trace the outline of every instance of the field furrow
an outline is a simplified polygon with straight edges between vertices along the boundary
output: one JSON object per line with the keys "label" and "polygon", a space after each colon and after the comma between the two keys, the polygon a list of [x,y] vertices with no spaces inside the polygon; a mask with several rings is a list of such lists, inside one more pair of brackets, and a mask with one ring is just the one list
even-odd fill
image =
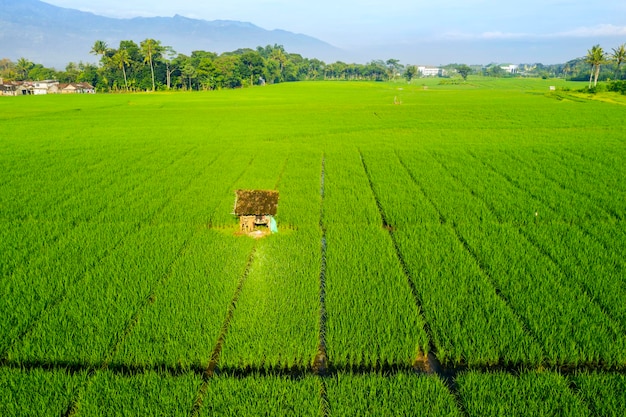
{"label": "field furrow", "polygon": [[457,364],[484,365],[500,363],[535,362],[541,355],[541,351],[532,337],[525,332],[523,324],[493,287],[490,281],[458,239],[452,226],[440,223],[441,215],[412,176],[411,172],[395,154],[366,153],[366,160],[371,171],[374,187],[381,196],[381,205],[385,212],[414,212],[415,222],[399,222],[393,224],[393,235],[419,295],[426,320],[430,328],[437,357],[444,364],[449,366]]}
{"label": "field furrow", "polygon": [[13,345],[7,356],[10,361],[27,362],[82,364],[97,365],[103,363],[124,328],[125,323],[132,317],[138,307],[167,270],[172,261],[191,234],[188,230],[164,225],[141,228],[138,233],[129,237],[102,262],[88,272],[82,281],[68,290],[66,298],[51,310],[47,310],[28,335]]}
{"label": "field furrow", "polygon": [[[413,153],[404,160],[411,171],[419,163],[437,182],[427,180],[422,173],[422,177],[413,175],[441,211],[443,216],[453,222],[454,226],[493,280],[498,289],[525,322],[533,333],[541,342],[545,359],[550,363],[562,363],[569,364],[601,362],[610,365],[622,365],[626,358],[621,351],[625,338],[619,329],[586,294],[577,288],[570,286],[560,270],[534,246],[520,235],[514,226],[499,223],[498,219],[481,199],[476,197],[458,180],[453,178],[444,166],[427,154]],[[446,194],[439,193],[440,186],[447,190]],[[502,252],[501,247],[509,248]]]}
{"label": "field furrow", "polygon": [[[501,222],[506,219],[506,224],[519,225],[519,233],[560,270],[559,274],[566,280],[577,286],[607,314],[620,322],[624,330],[626,308],[620,300],[626,298],[626,285],[620,278],[621,267],[612,263],[611,256],[606,254],[600,245],[580,230],[577,224],[568,224],[556,220],[556,215],[550,208],[541,208],[541,219],[532,213],[532,207],[537,207],[540,203],[511,185],[507,180],[499,175],[486,177],[480,170],[481,164],[475,167],[472,160],[462,156],[453,155],[447,157],[445,161],[439,159],[451,176],[466,186],[474,196],[486,204]],[[512,207],[526,207],[521,213],[517,213],[507,205],[502,204],[506,200]]]}
{"label": "field furrow", "polygon": [[372,193],[356,194],[357,187],[369,187],[359,154],[355,150],[326,154],[324,213],[322,221],[326,231],[327,255],[326,271],[327,345],[329,360],[333,366],[384,366],[394,364],[411,365],[419,353],[428,351],[428,340],[420,314],[388,233],[384,228]]}
{"label": "field furrow", "polygon": [[[298,156],[273,163],[263,160],[266,171],[261,171],[261,165],[244,176],[241,180],[243,184],[257,183],[257,188],[273,188],[269,183],[263,183],[265,177],[273,177],[280,194],[279,207],[277,216],[279,232],[258,241],[256,254],[229,329],[219,363],[220,368],[232,369],[247,368],[306,368],[311,364],[317,351],[319,330],[319,282],[320,260],[319,242],[321,238],[316,220],[319,216],[319,155],[312,153],[306,157]],[[289,199],[289,204],[285,208],[285,219],[291,218],[295,223],[282,225],[283,213],[282,201]],[[302,216],[309,210],[313,210],[310,214],[313,219]],[[278,158],[281,153],[274,153]],[[285,184],[285,195],[282,184]]]}
{"label": "field furrow", "polygon": [[[137,233],[142,222],[154,222],[155,215],[167,206],[171,197],[151,200],[153,204],[152,212],[149,205],[143,204],[145,211],[140,217],[118,219],[115,223],[110,223],[117,215],[112,211],[105,211],[94,216],[93,221],[77,223],[57,245],[51,253],[41,257],[27,268],[15,272],[9,279],[0,281],[0,291],[5,295],[0,302],[0,311],[4,311],[6,317],[2,343],[2,352],[32,329],[41,314],[56,308],[58,304],[62,303],[67,294],[97,267],[103,261],[122,244],[127,237]],[[189,179],[185,178],[169,188],[170,196],[176,196],[189,187],[195,178],[208,168],[201,166]],[[138,190],[138,185],[131,185],[129,189],[117,191],[121,193]],[[160,173],[165,176],[172,174],[164,168]],[[157,188],[161,178],[153,175]],[[24,299],[30,299],[31,303],[24,303]],[[147,191],[151,187],[143,185]],[[129,209],[127,204],[123,210]]]}
{"label": "field furrow", "polygon": [[[603,187],[593,183],[587,178],[581,177],[577,174],[575,169],[568,169],[560,164],[557,158],[551,156],[548,152],[535,150],[534,152],[515,154],[505,149],[504,154],[517,165],[526,166],[532,173],[536,188],[541,189],[542,196],[556,212],[558,220],[578,222],[586,221],[599,222],[615,219],[623,219],[626,208],[623,197],[620,198],[620,193],[608,192],[598,192],[597,187]],[[586,191],[590,188],[597,188],[590,194]]]}

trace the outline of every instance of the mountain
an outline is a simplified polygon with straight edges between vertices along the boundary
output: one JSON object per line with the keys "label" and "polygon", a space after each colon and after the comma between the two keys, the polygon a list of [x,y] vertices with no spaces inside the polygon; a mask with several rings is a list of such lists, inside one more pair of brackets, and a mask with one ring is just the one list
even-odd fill
{"label": "mountain", "polygon": [[283,45],[288,52],[301,54],[306,57],[334,61],[342,54],[341,50],[316,38],[281,30],[267,30],[250,23],[225,20],[210,21],[186,18],[182,16],[122,19],[110,18],[76,10],[58,7],[38,0],[0,0],[0,58],[9,58],[13,60],[23,57],[37,63],[61,69],[69,62],[96,62],[98,58],[89,53],[96,40],[102,40],[112,47],[118,47],[120,40],[132,40],[137,43],[148,38],[156,39],[180,53],[189,54],[196,49],[219,53],[245,48],[278,44]]}

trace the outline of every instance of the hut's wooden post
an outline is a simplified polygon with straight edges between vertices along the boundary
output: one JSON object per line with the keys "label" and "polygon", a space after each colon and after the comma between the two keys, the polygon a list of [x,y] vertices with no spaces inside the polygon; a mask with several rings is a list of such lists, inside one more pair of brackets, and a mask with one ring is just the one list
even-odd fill
{"label": "hut's wooden post", "polygon": [[255,225],[255,216],[240,216],[240,228],[242,232],[247,233],[254,231]]}

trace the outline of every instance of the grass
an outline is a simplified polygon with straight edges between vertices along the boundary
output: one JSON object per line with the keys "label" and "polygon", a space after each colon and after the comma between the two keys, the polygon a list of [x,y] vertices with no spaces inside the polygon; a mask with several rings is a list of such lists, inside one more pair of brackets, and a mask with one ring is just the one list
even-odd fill
{"label": "grass", "polygon": [[[571,81],[473,78],[463,85],[440,85],[436,78],[405,83],[335,82],[288,83],[260,88],[199,93],[24,97],[0,99],[0,354],[5,414],[29,413],[30,403],[63,413],[71,406],[75,415],[95,414],[132,402],[137,409],[158,410],[164,400],[172,415],[188,415],[202,397],[201,416],[214,409],[234,413],[246,404],[261,413],[281,409],[288,415],[298,401],[307,403],[304,414],[357,415],[369,401],[382,411],[395,406],[444,411],[450,415],[532,409],[542,414],[563,406],[569,415],[609,414],[623,402],[618,390],[625,359],[624,263],[626,199],[623,106],[609,101],[560,99],[548,86],[569,87]],[[237,188],[279,189],[278,234],[258,242],[234,236],[238,221],[231,213]],[[458,393],[438,380],[409,374],[419,352],[432,351],[446,366],[473,368],[457,380]],[[318,378],[310,367],[320,340],[325,341],[330,375]],[[225,335],[214,378],[202,377],[221,334]],[[522,369],[520,374],[484,372],[492,366]],[[567,376],[534,371],[546,366],[569,372]],[[161,399],[158,389],[162,379],[174,395]],[[410,387],[419,386],[430,394],[416,398]],[[593,399],[596,391],[606,398],[607,410]],[[325,298],[320,296],[320,276],[325,274]],[[322,328],[319,313],[325,308],[328,320]],[[274,399],[266,403],[258,399],[269,392]],[[591,376],[579,372],[584,368],[596,368]]]}

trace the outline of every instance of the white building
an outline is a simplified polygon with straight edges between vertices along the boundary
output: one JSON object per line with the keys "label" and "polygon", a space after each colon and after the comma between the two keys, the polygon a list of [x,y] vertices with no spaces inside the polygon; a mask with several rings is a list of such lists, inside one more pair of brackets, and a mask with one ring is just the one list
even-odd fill
{"label": "white building", "polygon": [[442,69],[438,67],[420,66],[418,66],[418,70],[421,76],[424,77],[438,76],[442,76],[445,74],[445,70]]}
{"label": "white building", "polygon": [[502,69],[510,74],[516,74],[518,71],[518,66],[516,65],[508,65],[506,66],[501,66],[501,70]]}
{"label": "white building", "polygon": [[33,82],[33,94],[36,95],[53,94],[58,93],[58,88],[59,82],[52,80],[46,80],[42,81],[37,81]]}

